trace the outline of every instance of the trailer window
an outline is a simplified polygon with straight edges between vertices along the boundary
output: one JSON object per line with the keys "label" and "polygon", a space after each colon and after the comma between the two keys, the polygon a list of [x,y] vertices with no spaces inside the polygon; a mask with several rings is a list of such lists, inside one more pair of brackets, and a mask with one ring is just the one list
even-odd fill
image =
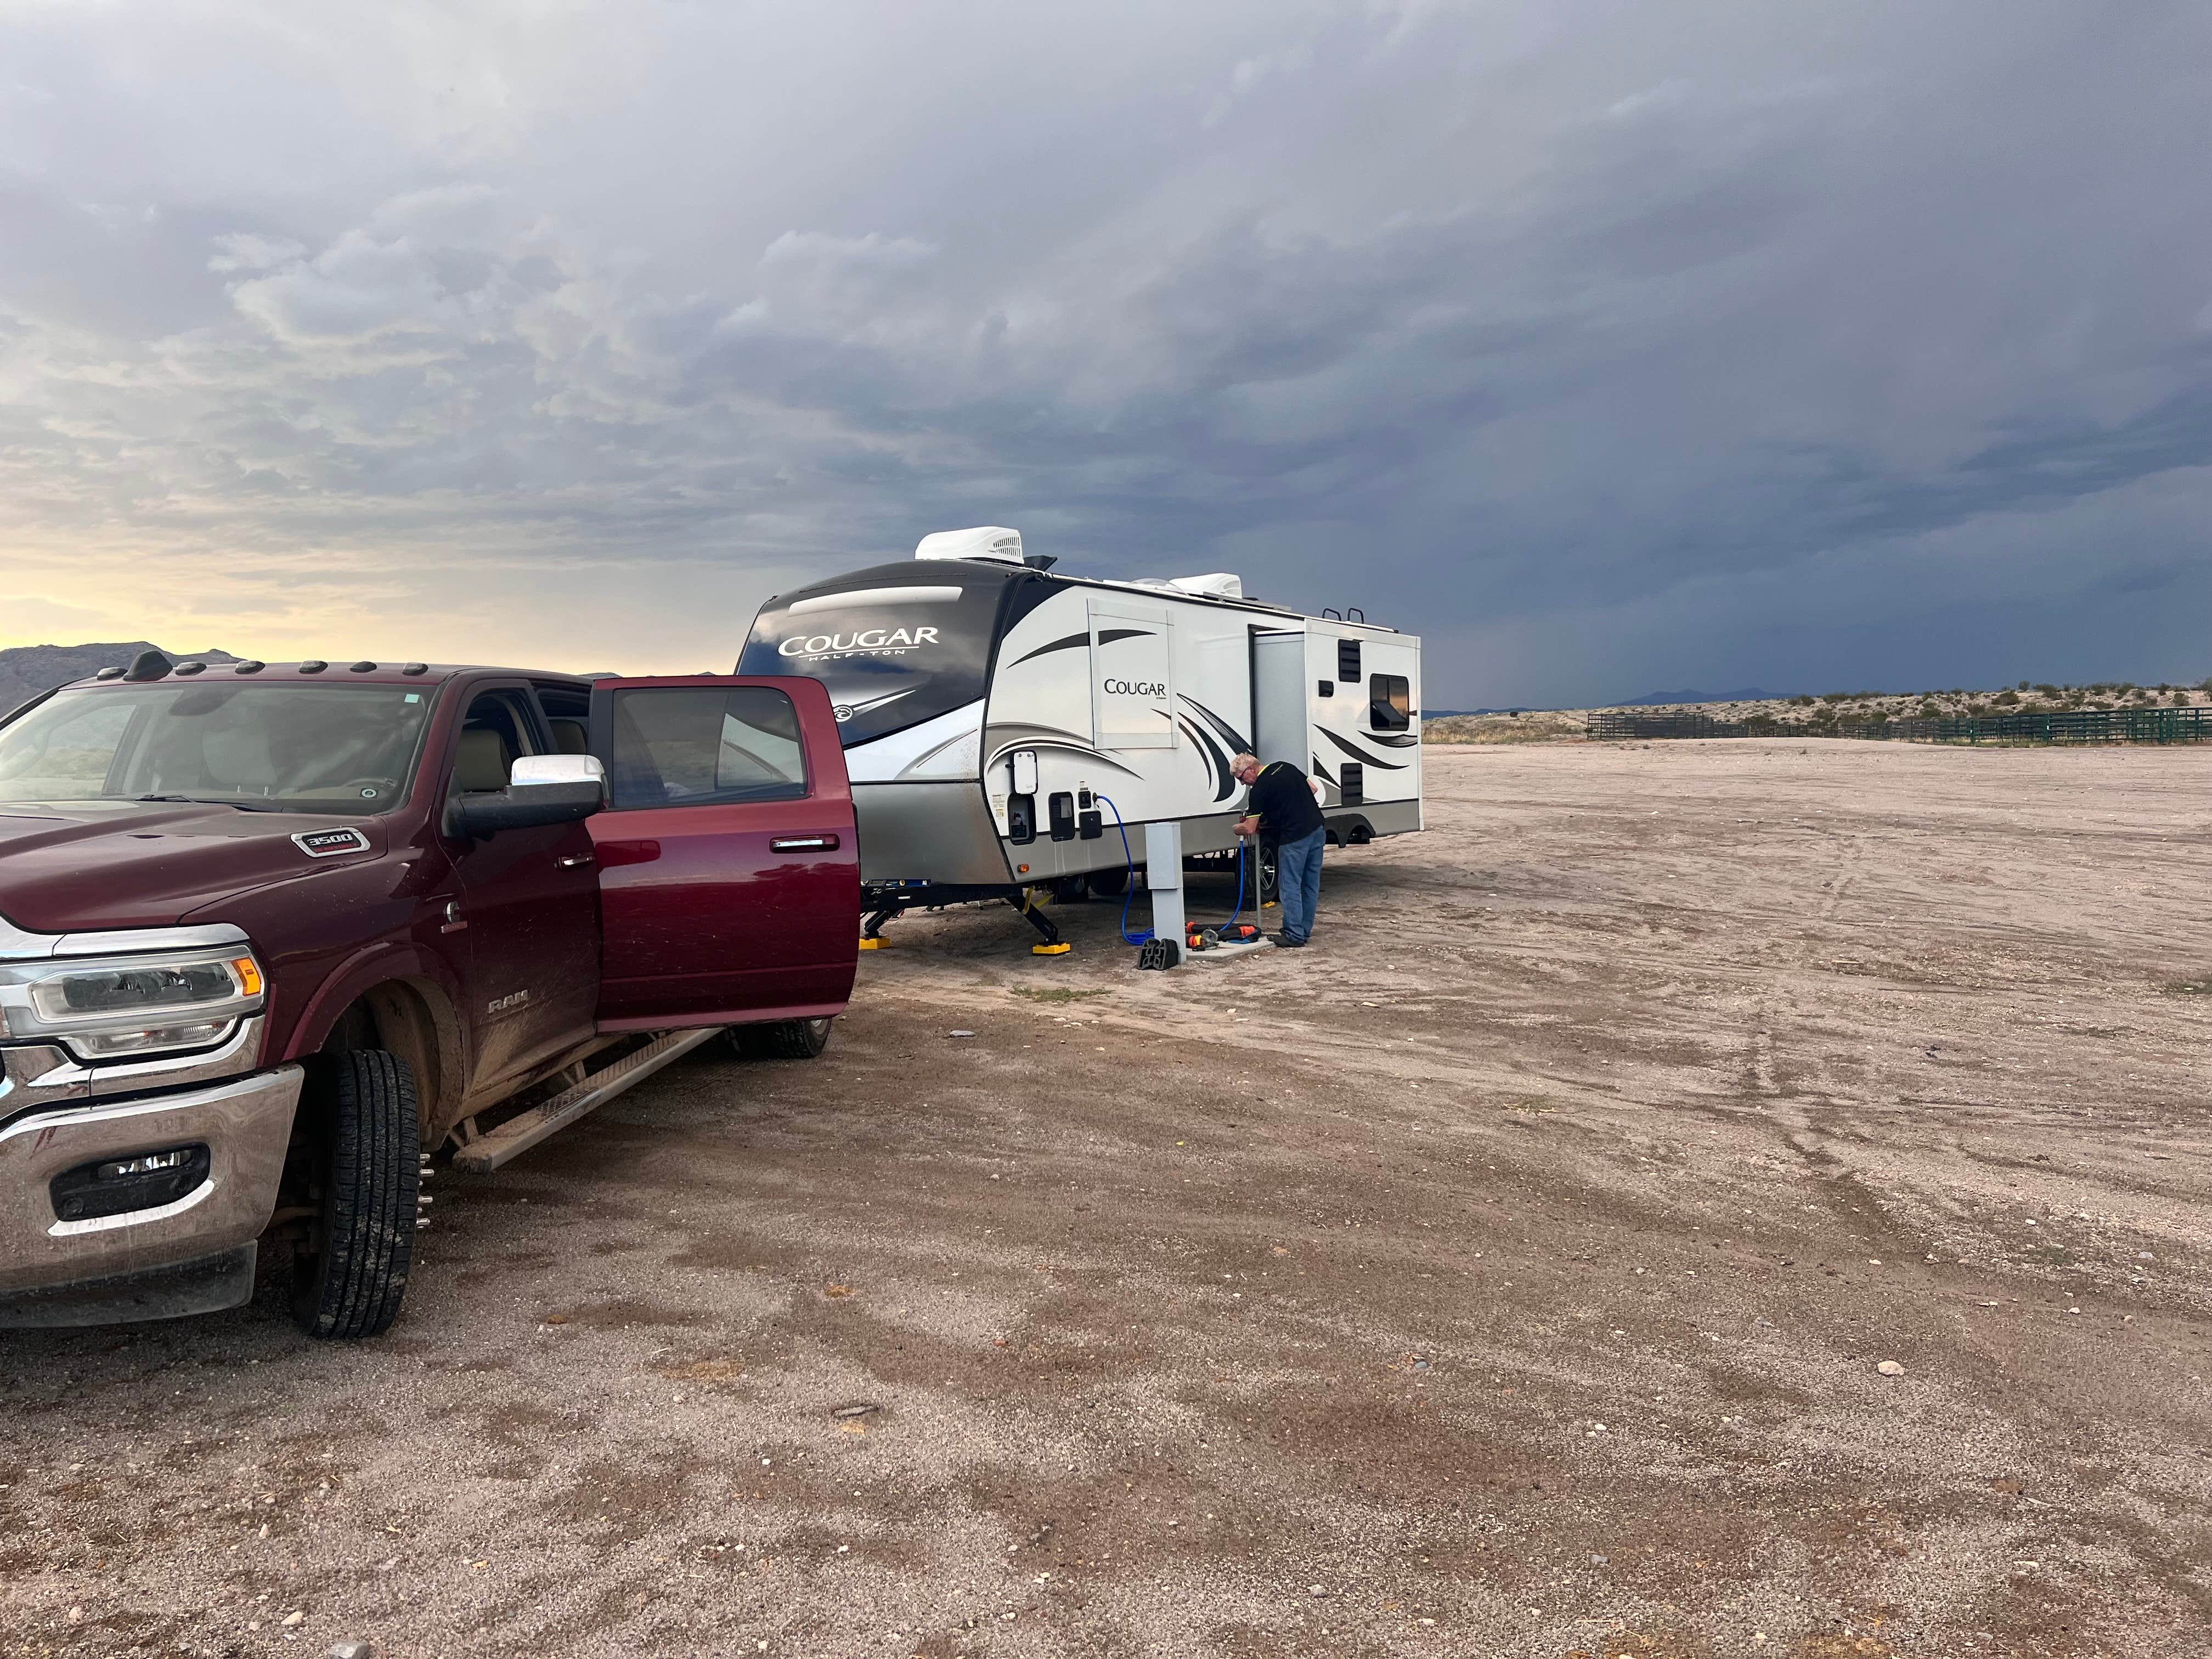
{"label": "trailer window", "polygon": [[1401,732],[1408,729],[1411,722],[1410,684],[1407,677],[1378,674],[1370,678],[1370,721],[1374,729],[1382,732]]}
{"label": "trailer window", "polygon": [[805,752],[797,713],[788,695],[772,687],[641,688],[613,693],[611,751],[605,756],[612,809],[800,799],[807,793]]}

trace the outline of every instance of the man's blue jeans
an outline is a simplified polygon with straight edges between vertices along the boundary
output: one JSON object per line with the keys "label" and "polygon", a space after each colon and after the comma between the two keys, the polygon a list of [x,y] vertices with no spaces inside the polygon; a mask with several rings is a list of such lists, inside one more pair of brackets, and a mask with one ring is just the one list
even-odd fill
{"label": "man's blue jeans", "polygon": [[1310,935],[1317,910],[1323,849],[1326,842],[1326,829],[1317,829],[1297,841],[1280,844],[1277,852],[1279,894],[1283,911],[1282,932],[1288,939],[1303,944]]}

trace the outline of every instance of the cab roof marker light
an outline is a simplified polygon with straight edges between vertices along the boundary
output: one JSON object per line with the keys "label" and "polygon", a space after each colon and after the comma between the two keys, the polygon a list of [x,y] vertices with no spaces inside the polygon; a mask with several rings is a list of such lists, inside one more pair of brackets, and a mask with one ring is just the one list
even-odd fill
{"label": "cab roof marker light", "polygon": [[246,659],[235,665],[233,672],[237,674],[246,675],[258,673],[265,668],[265,663],[257,659]]}
{"label": "cab roof marker light", "polygon": [[364,673],[374,672],[380,666],[375,661],[364,659],[356,661],[350,665],[349,672],[356,673]]}
{"label": "cab roof marker light", "polygon": [[125,670],[121,665],[111,665],[99,670],[94,678],[98,680],[106,681],[121,678]]}
{"label": "cab roof marker light", "polygon": [[323,672],[328,668],[327,661],[321,659],[307,659],[299,663],[299,672],[307,674],[316,674]]}
{"label": "cab roof marker light", "polygon": [[179,678],[197,675],[204,672],[208,665],[204,662],[194,660],[179,664],[174,672]]}
{"label": "cab roof marker light", "polygon": [[404,676],[417,677],[428,673],[428,665],[422,662],[410,662],[404,665],[400,671]]}

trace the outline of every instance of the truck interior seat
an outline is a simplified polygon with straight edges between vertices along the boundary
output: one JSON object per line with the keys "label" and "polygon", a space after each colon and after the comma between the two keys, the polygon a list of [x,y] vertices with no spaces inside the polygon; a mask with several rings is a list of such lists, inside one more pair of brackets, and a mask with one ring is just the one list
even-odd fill
{"label": "truck interior seat", "polygon": [[271,757],[269,733],[264,730],[242,726],[230,729],[214,727],[203,733],[202,744],[207,782],[222,789],[244,793],[264,792],[274,787],[276,773]]}
{"label": "truck interior seat", "polygon": [[558,753],[580,755],[588,753],[587,729],[585,721],[572,719],[550,718],[549,722]]}
{"label": "truck interior seat", "polygon": [[453,777],[453,789],[458,793],[497,791],[508,786],[514,758],[504,735],[494,729],[478,727],[465,729],[460,735]]}

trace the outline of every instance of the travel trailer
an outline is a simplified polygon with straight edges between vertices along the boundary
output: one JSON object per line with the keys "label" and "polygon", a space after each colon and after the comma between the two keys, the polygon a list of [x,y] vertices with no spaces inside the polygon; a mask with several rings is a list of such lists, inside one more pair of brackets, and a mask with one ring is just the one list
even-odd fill
{"label": "travel trailer", "polygon": [[1353,845],[1422,828],[1419,639],[1350,615],[1309,617],[1246,597],[1235,574],[1115,582],[1058,574],[1011,529],[986,527],[924,537],[912,562],[865,568],[774,598],[760,610],[737,672],[815,677],[830,693],[855,799],[869,934],[902,908],[1006,896],[1052,939],[1051,922],[1025,901],[1029,888],[1051,885],[1062,897],[1121,892],[1128,871],[1121,828],[1141,860],[1141,826],[1176,822],[1188,854],[1233,864],[1243,793],[1229,769],[1237,750],[1295,763],[1318,781],[1331,844]]}

